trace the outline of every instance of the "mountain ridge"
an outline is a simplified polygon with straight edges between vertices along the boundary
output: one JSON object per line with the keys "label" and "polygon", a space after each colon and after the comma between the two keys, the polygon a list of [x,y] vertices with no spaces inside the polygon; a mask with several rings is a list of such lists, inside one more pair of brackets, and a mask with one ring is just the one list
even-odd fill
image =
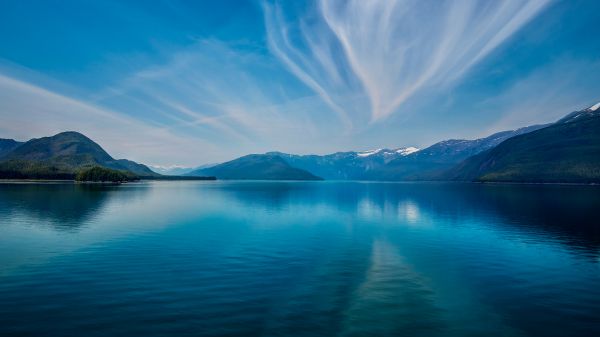
{"label": "mountain ridge", "polygon": [[455,167],[449,170],[442,176],[446,179],[453,180],[491,182],[528,182],[551,183],[600,183],[600,118],[599,103],[592,107],[569,114],[548,127],[510,138],[495,147],[465,160]]}
{"label": "mountain ridge", "polygon": [[13,139],[8,139],[0,138],[0,159],[6,155],[11,152],[19,146],[23,144],[23,142],[20,142]]}
{"label": "mountain ridge", "polygon": [[[460,139],[451,139],[438,142],[424,149],[418,149],[414,147],[402,147],[391,149],[384,148],[366,151],[351,151],[339,152],[323,155],[298,155],[275,151],[257,154],[253,156],[279,156],[287,162],[290,166],[304,170],[324,179],[331,180],[436,180],[446,170],[458,164],[464,159],[493,147],[508,138],[545,127],[550,124],[542,124],[498,132],[486,137],[472,140]],[[211,171],[201,170],[189,172],[188,175],[203,174]],[[239,157],[231,161],[243,158]]]}

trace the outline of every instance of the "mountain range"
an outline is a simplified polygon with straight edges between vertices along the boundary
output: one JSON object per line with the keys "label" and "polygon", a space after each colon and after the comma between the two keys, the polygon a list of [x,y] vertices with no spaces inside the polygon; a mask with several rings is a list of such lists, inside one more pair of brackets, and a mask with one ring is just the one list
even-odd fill
{"label": "mountain range", "polygon": [[[221,164],[201,166],[195,169],[177,168],[169,170],[185,176],[180,179],[201,179],[209,176],[221,179],[298,180],[373,180],[386,181],[431,180],[525,182],[600,183],[600,103],[586,109],[570,113],[555,123],[529,126],[514,130],[499,132],[484,138],[472,140],[456,139],[444,140],[423,149],[408,147],[357,152],[357,151],[338,152],[326,155],[300,155],[278,152],[247,155]],[[20,142],[10,139],[0,139],[0,178],[27,179],[72,179],[83,170],[97,166],[122,172],[148,179],[175,179],[179,177],[165,176],[153,171],[148,166],[124,159],[114,159],[101,146],[82,134],[70,131],[51,136]]]}
{"label": "mountain range", "polygon": [[[537,182],[593,182],[600,181],[599,142],[600,103],[589,108],[571,113],[555,123],[529,126],[513,130],[499,132],[484,138],[472,140],[458,139],[444,140],[421,150],[411,147],[358,152],[354,151],[341,152],[325,155],[297,155],[279,152],[271,152],[243,157],[215,166],[192,171],[189,175],[211,174],[221,179],[250,179],[257,174],[254,169],[240,164],[250,159],[255,163],[263,158],[265,163],[274,162],[277,156],[291,167],[300,169],[327,180],[375,180],[386,181],[431,180],[494,181]],[[268,179],[268,173],[264,171],[261,179]],[[261,170],[267,166],[261,166]]]}
{"label": "mountain range", "polygon": [[432,145],[420,151],[415,152],[403,157],[397,158],[387,164],[369,173],[366,180],[390,180],[394,181],[403,180],[438,180],[444,177],[444,172],[454,167],[469,157],[493,148],[508,139],[517,136],[547,127],[549,124],[535,125],[512,130],[495,133],[487,137],[473,140],[457,139],[452,139],[439,142]]}

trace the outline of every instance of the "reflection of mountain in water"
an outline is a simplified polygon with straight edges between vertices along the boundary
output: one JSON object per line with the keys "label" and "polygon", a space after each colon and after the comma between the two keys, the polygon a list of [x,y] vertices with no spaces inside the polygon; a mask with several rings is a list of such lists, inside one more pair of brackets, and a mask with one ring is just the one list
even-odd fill
{"label": "reflection of mountain in water", "polygon": [[328,182],[320,183],[293,183],[279,182],[266,184],[249,182],[245,184],[214,185],[214,188],[225,192],[227,197],[233,197],[239,202],[253,207],[267,202],[271,206],[276,205],[278,209],[287,206],[313,206],[320,204],[335,206],[338,210],[349,213],[357,213],[369,217],[396,217],[398,221],[419,225],[419,214],[433,218],[444,217],[450,219],[455,223],[460,223],[468,217],[498,218],[504,220],[493,225],[510,226],[510,230],[526,231],[535,236],[544,236],[545,240],[557,241],[566,244],[575,249],[583,249],[595,255],[600,247],[600,228],[594,220],[595,207],[600,204],[600,188],[589,186],[477,184],[459,183],[356,183],[349,182],[337,183]]}
{"label": "reflection of mountain in water", "polygon": [[203,187],[213,190],[211,192],[223,193],[226,198],[231,197],[240,202],[252,206],[266,206],[277,209],[289,204],[296,202],[297,198],[303,199],[313,191],[321,189],[313,182],[293,182],[275,181],[271,182],[263,181],[238,181],[234,182],[221,182],[218,184]]}
{"label": "reflection of mountain in water", "polygon": [[0,184],[0,202],[3,206],[1,212],[24,212],[27,216],[37,219],[42,223],[51,223],[54,228],[61,230],[71,230],[76,229],[89,220],[100,211],[109,198],[109,192],[118,189],[118,186],[98,185],[64,184]]}
{"label": "reflection of mountain in water", "polygon": [[459,222],[465,217],[495,217],[503,220],[492,223],[510,231],[523,231],[532,236],[543,236],[544,240],[561,242],[575,249],[582,249],[596,255],[600,246],[600,228],[592,216],[600,202],[600,188],[587,186],[544,185],[465,184],[427,185],[413,194],[420,207],[450,217],[454,217],[455,222]]}

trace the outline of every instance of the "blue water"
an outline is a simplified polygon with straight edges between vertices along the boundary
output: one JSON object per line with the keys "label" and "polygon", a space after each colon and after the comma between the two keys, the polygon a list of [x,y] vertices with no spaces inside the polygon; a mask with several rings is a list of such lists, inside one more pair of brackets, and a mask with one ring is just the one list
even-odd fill
{"label": "blue water", "polygon": [[71,184],[0,184],[0,336],[478,336],[600,336],[600,187],[568,186],[407,183],[308,182],[187,182],[143,182],[118,186],[86,186]]}

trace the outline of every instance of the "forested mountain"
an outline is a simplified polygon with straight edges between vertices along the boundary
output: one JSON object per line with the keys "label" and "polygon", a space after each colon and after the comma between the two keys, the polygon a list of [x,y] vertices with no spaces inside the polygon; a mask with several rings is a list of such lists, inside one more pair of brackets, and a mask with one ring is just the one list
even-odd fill
{"label": "forested mountain", "polygon": [[268,180],[322,180],[308,171],[293,167],[284,160],[279,155],[271,154],[265,154],[263,155],[249,155],[224,163],[215,166],[194,171],[189,175],[195,175],[214,176],[218,179],[245,179]]}
{"label": "forested mountain", "polygon": [[0,138],[0,159],[12,151],[19,146],[23,144],[22,142],[19,142],[12,139],[4,139]]}
{"label": "forested mountain", "polygon": [[552,124],[536,125],[496,133],[487,137],[473,140],[453,139],[442,141],[421,150],[414,148],[382,149],[360,152],[340,152],[327,155],[298,155],[276,152],[242,157],[224,164],[196,171],[191,174],[208,174],[235,179],[281,179],[273,172],[280,172],[290,168],[300,169],[312,175],[334,180],[379,180],[383,181],[428,180],[507,181],[536,182],[595,182],[599,180],[600,172],[600,103],[589,108],[574,112]]}
{"label": "forested mountain", "polygon": [[[414,147],[404,147],[393,149],[381,149],[359,152],[355,151],[341,152],[325,155],[297,155],[279,152],[269,152],[265,154],[252,155],[253,160],[257,160],[261,156],[265,157],[263,165],[268,165],[270,157],[277,156],[281,158],[292,167],[301,169],[328,180],[422,180],[439,179],[441,173],[451,168],[470,156],[486,150],[513,136],[533,131],[544,127],[546,125],[537,125],[513,130],[500,132],[485,138],[473,140],[460,140],[456,139],[439,142],[427,148],[420,150]],[[204,169],[191,172],[190,175],[201,174],[207,174],[212,171]],[[239,178],[244,175],[240,172]]]}
{"label": "forested mountain", "polygon": [[78,171],[86,167],[99,166],[131,173],[141,177],[152,177],[159,176],[144,165],[123,159],[117,160],[113,158],[96,143],[87,137],[77,132],[64,132],[53,136],[33,139],[14,147],[0,158],[0,177],[9,178],[51,178],[72,179]]}
{"label": "forested mountain", "polygon": [[442,173],[456,165],[467,158],[494,147],[507,139],[518,135],[525,134],[545,127],[549,124],[544,125],[535,125],[512,130],[504,131],[493,134],[487,137],[473,140],[457,139],[452,139],[439,142],[432,145],[424,149],[404,157],[398,158],[390,162],[386,165],[370,173],[368,179],[373,180],[435,180],[440,179]]}
{"label": "forested mountain", "polygon": [[587,109],[572,113],[550,126],[536,131],[511,138],[491,149],[469,158],[446,173],[444,179],[477,181],[522,182],[558,182],[581,183],[600,182],[600,112],[597,105]]}

